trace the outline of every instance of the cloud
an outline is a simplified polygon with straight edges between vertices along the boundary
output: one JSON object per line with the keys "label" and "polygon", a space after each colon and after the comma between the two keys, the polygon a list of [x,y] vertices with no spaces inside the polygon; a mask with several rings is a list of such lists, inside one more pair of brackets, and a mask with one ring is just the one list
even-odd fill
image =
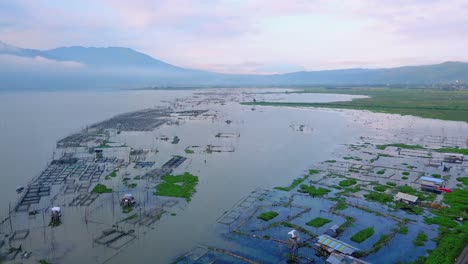
{"label": "cloud", "polygon": [[37,48],[49,48],[74,45],[95,46],[124,46],[136,49],[168,62],[182,66],[200,65],[205,69],[238,72],[251,71],[255,74],[259,69],[245,66],[252,60],[262,65],[270,65],[278,63],[298,65],[309,70],[337,67],[384,67],[406,62],[405,58],[420,58],[408,64],[414,64],[420,61],[431,61],[438,62],[450,59],[467,60],[468,56],[463,52],[468,44],[468,5],[465,0],[417,0],[413,1],[393,0],[346,0],[293,0],[289,1],[259,0],[242,1],[238,0],[137,0],[133,1],[115,0],[104,0],[100,1],[84,0],[79,2],[46,0],[42,1],[20,0],[0,2],[0,39],[18,46]]}
{"label": "cloud", "polygon": [[56,71],[68,71],[73,72],[78,70],[82,70],[86,69],[86,66],[78,62],[70,61],[58,61],[52,60],[39,56],[31,58],[27,57],[21,57],[13,55],[4,54],[0,54],[0,69],[5,72],[12,71],[29,71],[33,72]]}

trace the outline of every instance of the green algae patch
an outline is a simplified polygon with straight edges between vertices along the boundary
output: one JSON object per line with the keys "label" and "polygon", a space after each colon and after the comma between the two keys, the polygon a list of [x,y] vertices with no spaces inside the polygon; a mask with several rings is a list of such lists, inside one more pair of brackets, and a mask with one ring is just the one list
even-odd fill
{"label": "green algae patch", "polygon": [[164,181],[155,186],[156,190],[153,194],[160,196],[164,196],[184,198],[189,202],[192,196],[196,192],[195,188],[198,183],[198,177],[191,174],[187,172],[183,173],[185,174],[179,175],[165,175],[160,178]]}
{"label": "green algae patch", "polygon": [[358,232],[350,238],[353,241],[357,243],[361,243],[367,239],[374,234],[374,229],[371,227],[367,228],[366,228]]}
{"label": "green algae patch", "polygon": [[274,189],[285,191],[289,191],[293,189],[298,185],[300,184],[310,176],[308,175],[303,176],[305,177],[294,179],[293,182],[287,187],[274,187]]}
{"label": "green algae patch", "polygon": [[107,193],[111,193],[114,191],[110,188],[109,188],[106,186],[102,184],[98,184],[93,188],[92,192],[100,194]]}
{"label": "green algae patch", "polygon": [[278,213],[273,211],[268,211],[270,212],[265,212],[257,216],[257,218],[262,220],[264,221],[268,221],[278,216]]}
{"label": "green algae patch", "polygon": [[331,220],[319,217],[317,217],[307,222],[306,225],[311,226],[317,228],[318,228],[326,224],[331,222]]}

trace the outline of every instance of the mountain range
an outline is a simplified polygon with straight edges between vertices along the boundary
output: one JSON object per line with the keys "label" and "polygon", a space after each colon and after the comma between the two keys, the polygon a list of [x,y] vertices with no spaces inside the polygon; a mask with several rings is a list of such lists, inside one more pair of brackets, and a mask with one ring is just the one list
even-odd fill
{"label": "mountain range", "polygon": [[302,71],[284,74],[262,75],[252,75],[224,74],[200,70],[181,68],[128,48],[116,47],[101,48],[76,46],[59,48],[48,50],[24,49],[0,42],[0,90],[11,89],[83,89],[106,88],[140,88],[144,87],[179,86],[189,87],[200,86],[296,86],[319,85],[426,85],[457,82],[468,83],[468,63],[460,62],[445,62],[440,64],[376,69],[348,69],[317,71]]}

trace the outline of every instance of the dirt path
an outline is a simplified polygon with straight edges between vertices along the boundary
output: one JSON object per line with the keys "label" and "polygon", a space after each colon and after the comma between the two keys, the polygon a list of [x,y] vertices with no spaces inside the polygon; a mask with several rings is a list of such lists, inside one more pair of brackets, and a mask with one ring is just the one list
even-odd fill
{"label": "dirt path", "polygon": [[468,263],[468,245],[467,245],[462,252],[455,263],[456,264],[464,264]]}

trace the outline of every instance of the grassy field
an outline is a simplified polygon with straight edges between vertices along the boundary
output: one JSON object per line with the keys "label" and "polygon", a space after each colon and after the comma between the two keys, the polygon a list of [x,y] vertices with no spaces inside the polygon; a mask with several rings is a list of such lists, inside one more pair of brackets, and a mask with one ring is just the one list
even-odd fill
{"label": "grassy field", "polygon": [[468,243],[468,222],[459,223],[454,220],[454,217],[468,218],[467,210],[468,202],[468,189],[456,189],[451,193],[444,194],[443,202],[450,206],[440,210],[432,211],[437,217],[430,218],[426,218],[425,222],[429,224],[436,224],[440,226],[439,231],[439,235],[436,241],[437,242],[437,246],[435,250],[431,251],[428,257],[423,258],[421,263],[432,264],[446,264],[455,263],[455,258],[459,256],[463,249]]}
{"label": "grassy field", "polygon": [[411,89],[389,88],[311,88],[299,92],[304,93],[328,93],[358,95],[366,95],[371,98],[357,99],[347,102],[319,103],[298,103],[276,102],[269,102],[243,103],[249,105],[287,106],[294,107],[318,107],[348,109],[367,110],[375,112],[391,113],[395,114],[410,115],[436,119],[462,121],[468,122],[468,90],[460,91],[446,91],[434,89]]}

